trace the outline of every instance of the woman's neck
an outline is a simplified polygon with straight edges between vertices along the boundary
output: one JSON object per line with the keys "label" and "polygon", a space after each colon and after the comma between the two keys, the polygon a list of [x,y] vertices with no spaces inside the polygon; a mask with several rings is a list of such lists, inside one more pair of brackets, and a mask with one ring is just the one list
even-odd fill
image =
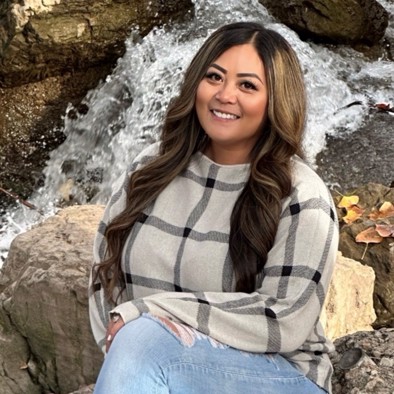
{"label": "woman's neck", "polygon": [[218,164],[227,165],[233,165],[250,163],[250,159],[249,152],[247,154],[244,150],[234,149],[223,147],[218,147],[209,143],[208,146],[204,149],[203,153],[209,158],[213,161]]}

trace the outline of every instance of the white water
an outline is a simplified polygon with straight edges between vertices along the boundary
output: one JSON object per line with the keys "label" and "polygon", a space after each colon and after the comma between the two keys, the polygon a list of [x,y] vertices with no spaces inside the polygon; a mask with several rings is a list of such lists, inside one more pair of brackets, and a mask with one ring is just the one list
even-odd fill
{"label": "white water", "polygon": [[[72,195],[73,203],[105,203],[109,196],[112,184],[124,170],[136,154],[148,144],[157,139],[162,118],[169,100],[177,93],[184,70],[197,50],[208,35],[219,26],[230,22],[244,20],[258,20],[283,35],[294,47],[303,66],[309,98],[309,114],[305,140],[305,147],[310,163],[324,147],[326,135],[355,131],[361,125],[368,106],[372,103],[394,101],[394,76],[393,63],[381,61],[369,62],[358,53],[346,48],[341,55],[324,48],[302,42],[295,33],[283,25],[274,22],[263,6],[253,0],[195,0],[195,18],[187,23],[153,30],[141,41],[135,31],[126,42],[127,49],[113,73],[99,87],[88,94],[84,101],[90,110],[85,114],[72,119],[66,115],[64,130],[67,140],[53,152],[45,170],[46,182],[29,200],[44,211],[43,217],[33,210],[22,207],[7,214],[0,232],[0,260],[6,256],[11,240],[19,233],[25,231],[33,224],[53,214],[60,205]],[[390,13],[394,13],[393,4],[384,0],[380,1]],[[356,100],[363,104],[344,108]]]}

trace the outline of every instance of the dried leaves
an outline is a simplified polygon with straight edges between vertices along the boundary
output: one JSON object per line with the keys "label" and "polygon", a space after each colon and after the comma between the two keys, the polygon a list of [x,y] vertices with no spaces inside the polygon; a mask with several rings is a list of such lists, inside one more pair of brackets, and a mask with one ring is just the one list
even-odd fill
{"label": "dried leaves", "polygon": [[[355,238],[356,242],[365,243],[366,245],[364,252],[361,258],[363,260],[369,244],[372,243],[381,243],[385,238],[394,237],[394,226],[389,219],[394,217],[394,205],[390,202],[386,201],[378,207],[373,207],[371,211],[367,216],[372,225],[357,234]],[[359,196],[355,195],[350,196],[343,196],[337,206],[346,210],[346,214],[342,219],[345,223],[350,224],[362,217],[366,210],[366,209],[359,205]]]}
{"label": "dried leaves", "polygon": [[352,223],[362,216],[365,210],[361,208],[361,207],[357,205],[359,201],[359,197],[355,195],[351,196],[343,196],[338,205],[339,208],[343,208],[346,209],[346,214],[343,218],[344,222],[348,224]]}
{"label": "dried leaves", "polygon": [[382,205],[381,205],[379,209],[373,208],[372,212],[370,213],[368,217],[372,220],[385,219],[390,217],[394,217],[394,205],[390,202],[385,201]]}

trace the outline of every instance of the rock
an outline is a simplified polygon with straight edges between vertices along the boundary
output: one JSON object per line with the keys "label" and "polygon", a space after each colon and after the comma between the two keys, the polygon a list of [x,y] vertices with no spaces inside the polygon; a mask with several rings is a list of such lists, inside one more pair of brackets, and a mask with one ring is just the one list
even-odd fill
{"label": "rock", "polygon": [[[18,331],[16,331],[8,315],[4,309],[0,306],[0,394],[20,394],[24,393],[35,394],[40,394],[39,386],[31,379],[28,370],[28,362],[30,358],[30,352],[28,343]],[[0,304],[3,304],[6,300],[4,295],[0,293]]]}
{"label": "rock", "polygon": [[103,212],[103,206],[76,206],[65,209],[28,232],[20,235],[14,240],[0,279],[0,333],[0,354],[2,359],[0,371],[0,388],[6,387],[8,391],[1,391],[2,394],[40,393],[44,392],[65,393],[75,391],[82,385],[94,383],[103,358],[91,334],[88,312],[87,288],[92,259],[92,244],[95,231]]}
{"label": "rock", "polygon": [[[394,204],[394,188],[387,187],[379,184],[370,183],[352,191],[350,193],[359,196],[360,200],[359,205],[366,210],[361,218],[351,224],[343,224],[340,231],[340,237],[339,248],[345,256],[361,262],[363,264],[372,267],[376,276],[374,291],[374,306],[377,317],[374,327],[394,327],[394,238],[390,237],[384,238],[382,242],[374,244],[370,243],[365,253],[366,243],[357,243],[355,240],[356,235],[367,228],[375,226],[379,221],[375,222],[369,219],[368,216],[373,208],[378,208],[385,200]],[[379,222],[394,224],[394,216]],[[343,212],[339,211],[339,217],[343,217]]]}
{"label": "rock", "polygon": [[388,13],[378,1],[374,0],[356,0],[344,1],[322,0],[311,1],[297,0],[286,1],[268,0],[259,0],[280,22],[285,24],[303,36],[315,38],[319,41],[326,41],[338,43],[350,44],[365,43],[370,45],[378,43],[383,37],[388,24]]}
{"label": "rock", "polygon": [[0,86],[14,86],[42,79],[67,72],[84,69],[100,64],[111,63],[125,52],[125,40],[133,26],[138,26],[142,36],[154,27],[183,16],[192,9],[192,0],[172,0],[164,2],[159,0],[128,1],[122,0],[90,0],[82,1],[51,0],[47,1],[27,0],[5,0],[0,8],[0,81]]}
{"label": "rock", "polygon": [[372,330],[372,323],[376,320],[376,315],[373,306],[373,292],[375,276],[373,269],[358,262],[344,257],[339,251],[333,275],[323,310],[320,319],[325,330],[326,336],[332,340],[357,331],[361,331]]}
{"label": "rock", "polygon": [[[394,376],[393,372],[394,358],[394,329],[383,328],[379,330],[367,332],[359,332],[337,339],[334,343],[337,351],[330,356],[334,367],[334,373],[332,381],[333,387],[333,394],[373,394],[392,394],[394,385]],[[356,350],[361,350],[362,357],[355,366],[349,369],[342,369],[344,364],[343,362],[345,357]],[[357,356],[354,361],[357,361]]]}
{"label": "rock", "polygon": [[[3,268],[0,280],[0,387],[8,387],[2,394],[39,393],[43,392],[68,393],[74,391],[79,394],[89,393],[102,362],[102,354],[92,338],[88,316],[87,286],[92,257],[92,247],[93,237],[103,212],[103,206],[86,205],[66,208],[29,231],[16,237],[11,246],[8,258]],[[368,328],[373,320],[373,312],[368,304],[358,305],[370,299],[373,277],[371,269],[339,256],[325,310],[324,325],[332,337]],[[355,307],[360,315],[366,314],[364,318],[354,316],[345,323],[346,316]],[[354,289],[350,292],[348,277],[350,271],[354,279]],[[359,296],[353,301],[355,292]]]}
{"label": "rock", "polygon": [[[356,131],[349,133],[348,130],[342,130],[335,136],[328,135],[325,149],[316,156],[317,171],[327,184],[337,188],[342,193],[349,191],[370,182],[383,184],[389,187],[394,181],[393,162],[394,164],[394,146],[391,142],[394,131],[394,127],[393,116],[386,112],[379,112],[375,109],[371,109],[370,113],[366,117],[363,123]],[[370,77],[361,82],[373,86],[376,82],[372,82]],[[389,90],[391,82],[388,82],[387,87]]]}

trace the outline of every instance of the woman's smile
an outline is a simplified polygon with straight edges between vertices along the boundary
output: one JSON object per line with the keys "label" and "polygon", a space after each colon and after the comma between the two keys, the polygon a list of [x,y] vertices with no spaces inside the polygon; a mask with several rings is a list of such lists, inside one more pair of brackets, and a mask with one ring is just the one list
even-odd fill
{"label": "woman's smile", "polygon": [[211,111],[214,116],[222,120],[236,120],[240,118],[240,117],[234,114],[225,112],[223,111],[213,109]]}

